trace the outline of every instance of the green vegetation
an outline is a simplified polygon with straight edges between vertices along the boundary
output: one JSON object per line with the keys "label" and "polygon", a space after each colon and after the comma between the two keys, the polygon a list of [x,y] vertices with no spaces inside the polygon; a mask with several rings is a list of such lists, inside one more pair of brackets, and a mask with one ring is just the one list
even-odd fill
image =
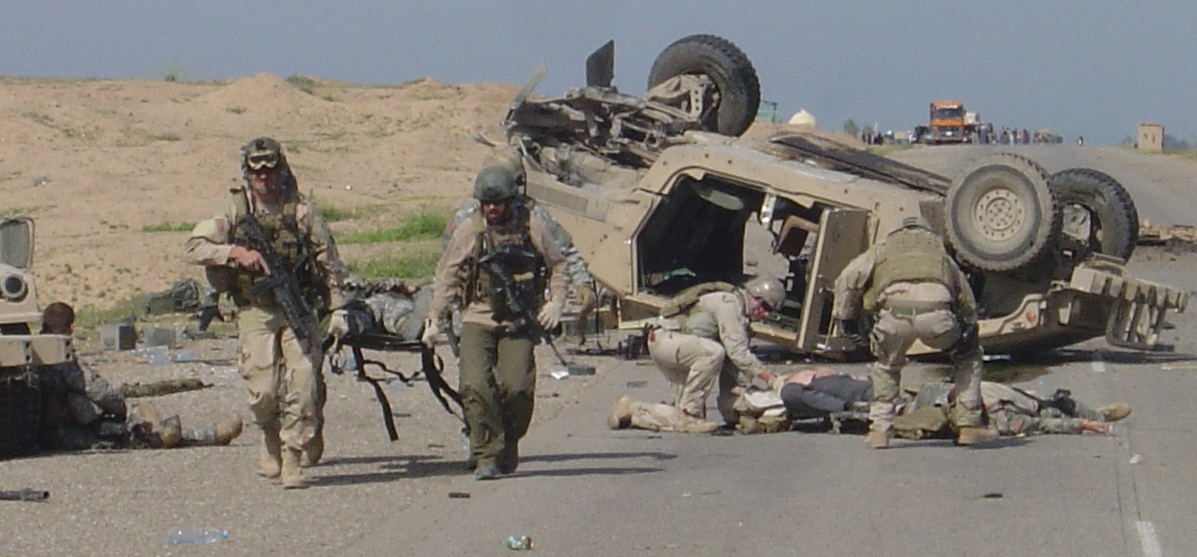
{"label": "green vegetation", "polygon": [[371,260],[363,263],[351,262],[348,267],[351,274],[368,279],[393,278],[413,279],[428,277],[433,275],[440,256],[440,252],[428,251],[394,256],[376,260]]}
{"label": "green vegetation", "polygon": [[195,227],[195,223],[182,222],[175,224],[173,224],[168,221],[164,221],[156,224],[144,225],[141,230],[146,233],[161,232],[189,232]]}
{"label": "green vegetation", "polygon": [[403,219],[398,226],[390,228],[379,228],[372,230],[351,233],[338,238],[338,243],[347,244],[377,243],[435,239],[441,235],[448,221],[448,215],[440,212],[422,212],[407,216]]}
{"label": "green vegetation", "polygon": [[180,141],[181,137],[176,133],[170,132],[156,134],[151,136],[151,139],[157,141]]}
{"label": "green vegetation", "polygon": [[129,298],[119,302],[111,307],[101,308],[91,305],[87,305],[76,309],[76,329],[95,330],[99,325],[116,323],[135,320],[141,312],[143,297],[140,293],[136,293]]}
{"label": "green vegetation", "polygon": [[306,93],[315,95],[315,90],[318,85],[317,81],[309,76],[296,74],[286,78],[286,82]]}

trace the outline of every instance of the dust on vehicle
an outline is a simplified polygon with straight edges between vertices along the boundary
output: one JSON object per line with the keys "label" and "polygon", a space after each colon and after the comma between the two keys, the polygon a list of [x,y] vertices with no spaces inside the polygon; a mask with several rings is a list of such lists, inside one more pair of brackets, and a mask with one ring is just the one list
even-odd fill
{"label": "dust on vehicle", "polygon": [[921,215],[944,237],[946,245],[969,275],[981,308],[980,337],[987,352],[1011,353],[1063,346],[1103,335],[1113,345],[1148,350],[1168,349],[1158,341],[1168,311],[1184,311],[1188,293],[1131,276],[1124,267],[1137,239],[1138,217],[1130,196],[1115,179],[1091,169],[1070,169],[1051,175],[1031,159],[1003,152],[976,159],[952,179],[856,149],[811,132],[783,132],[759,141],[739,137],[751,123],[760,100],[758,76],[747,56],[731,42],[711,35],[693,35],[672,43],[656,58],[644,97],[625,95],[612,86],[614,47],[610,42],[587,59],[587,84],[551,98],[530,98],[543,68],[520,91],[503,121],[509,143],[527,169],[527,193],[546,205],[573,237],[596,279],[614,294],[619,326],[632,328],[655,316],[671,295],[695,284],[714,281],[739,282],[756,273],[784,278],[787,300],[766,322],[752,325],[756,335],[794,350],[833,356],[860,349],[837,331],[830,318],[832,283],[847,263],[910,216]]}
{"label": "dust on vehicle", "polygon": [[37,333],[42,317],[37,301],[35,282],[31,272],[34,244],[34,227],[32,218],[20,216],[0,219],[0,459],[31,453],[37,447],[41,412],[41,395],[38,383],[38,373],[42,367],[65,362],[75,357],[70,336]]}

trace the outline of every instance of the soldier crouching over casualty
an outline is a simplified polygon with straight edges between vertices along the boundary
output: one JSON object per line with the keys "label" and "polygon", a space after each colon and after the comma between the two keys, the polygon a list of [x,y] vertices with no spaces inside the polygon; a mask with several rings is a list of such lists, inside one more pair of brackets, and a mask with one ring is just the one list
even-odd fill
{"label": "soldier crouching over casualty", "polygon": [[[517,201],[516,175],[504,165],[488,165],[478,173],[473,191],[482,208],[456,228],[437,266],[432,297],[421,340],[430,347],[440,334],[439,325],[448,313],[451,300],[460,295],[463,307],[459,365],[460,375],[458,390],[462,398],[476,480],[487,480],[514,472],[518,464],[518,443],[528,430],[533,412],[536,371],[533,348],[546,331],[558,326],[567,290],[565,260],[542,220]],[[543,299],[547,286],[549,299]]]}
{"label": "soldier crouching over casualty", "polygon": [[893,435],[894,402],[899,393],[901,371],[906,362],[906,353],[917,339],[932,348],[948,351],[955,368],[953,381],[957,385],[951,419],[958,433],[957,445],[972,445],[996,439],[997,433],[984,425],[980,387],[982,372],[981,351],[977,337],[977,316],[974,296],[965,276],[947,253],[941,237],[932,231],[924,217],[907,217],[881,242],[872,246],[847,265],[835,282],[833,315],[842,334],[858,337],[858,306],[874,313],[874,324],[869,336],[870,350],[877,359],[870,373],[874,396],[870,410],[870,430],[866,438],[866,446],[877,449],[887,448]]}
{"label": "soldier crouching over casualty", "polygon": [[[183,428],[178,415],[162,418],[155,407],[147,401],[140,401],[132,413],[127,411],[125,396],[94,371],[81,365],[76,359],[64,363],[43,368],[39,373],[39,386],[43,399],[43,414],[42,443],[49,448],[68,450],[123,448],[166,448],[209,445],[227,445],[241,433],[243,424],[240,415],[234,412],[218,423],[200,428]],[[74,328],[74,310],[64,302],[54,302],[44,309],[42,334],[72,335]]]}
{"label": "soldier crouching over casualty", "polygon": [[[837,372],[827,367],[795,369],[778,374],[779,380],[774,382],[776,388],[764,389],[749,388],[742,391],[734,406],[740,418],[738,428],[745,433],[768,433],[788,430],[792,422],[830,417],[841,413],[867,414],[872,396],[872,386],[869,380]],[[1001,383],[981,381],[982,400],[994,428],[1003,436],[1053,434],[1110,433],[1109,423],[1125,419],[1132,411],[1128,404],[1120,402],[1093,409],[1072,398],[1069,391],[1060,388],[1048,399],[1041,399],[1026,391]],[[950,435],[948,412],[953,384],[933,381],[898,396],[895,400],[896,414],[894,429],[898,437],[917,439]]]}
{"label": "soldier crouching over casualty", "polygon": [[732,407],[736,397],[733,389],[739,384],[740,374],[769,383],[776,379],[749,349],[748,320],[761,320],[785,301],[784,287],[779,280],[758,277],[748,281],[741,289],[726,283],[707,283],[690,287],[672,298],[648,333],[648,350],[651,357],[673,388],[674,405],[641,403],[623,395],[617,400],[608,418],[609,428],[616,429],[631,427],[648,430],[708,433],[718,428],[718,424],[706,420],[706,404],[717,378],[720,386],[717,406],[725,422],[735,424],[736,419]]}
{"label": "soldier crouching over casualty", "polygon": [[339,289],[345,273],[334,242],[322,218],[300,192],[279,142],[262,136],[250,141],[241,150],[241,165],[245,186],[233,189],[216,217],[197,224],[185,248],[188,261],[205,266],[211,285],[229,294],[236,306],[240,349],[239,372],[246,382],[250,409],[263,436],[258,473],[266,478],[279,478],[284,488],[302,488],[308,486],[301,469],[305,451],[309,462],[317,461],[323,449],[323,388],[320,319],[341,300]]}

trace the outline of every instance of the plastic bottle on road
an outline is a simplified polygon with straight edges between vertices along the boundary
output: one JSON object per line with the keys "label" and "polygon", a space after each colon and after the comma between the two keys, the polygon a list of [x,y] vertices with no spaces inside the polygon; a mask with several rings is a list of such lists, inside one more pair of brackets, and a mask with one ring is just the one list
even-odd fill
{"label": "plastic bottle on road", "polygon": [[165,540],[168,545],[212,543],[218,542],[228,538],[230,531],[209,527],[180,527],[168,529],[165,534]]}

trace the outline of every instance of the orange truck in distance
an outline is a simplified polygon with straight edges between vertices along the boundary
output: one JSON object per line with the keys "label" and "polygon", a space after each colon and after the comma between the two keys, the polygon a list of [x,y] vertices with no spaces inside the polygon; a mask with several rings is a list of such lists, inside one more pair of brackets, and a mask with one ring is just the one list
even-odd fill
{"label": "orange truck in distance", "polygon": [[941,100],[930,103],[929,135],[926,140],[927,144],[963,143],[967,141],[968,136],[966,132],[966,112],[962,102],[954,100]]}

